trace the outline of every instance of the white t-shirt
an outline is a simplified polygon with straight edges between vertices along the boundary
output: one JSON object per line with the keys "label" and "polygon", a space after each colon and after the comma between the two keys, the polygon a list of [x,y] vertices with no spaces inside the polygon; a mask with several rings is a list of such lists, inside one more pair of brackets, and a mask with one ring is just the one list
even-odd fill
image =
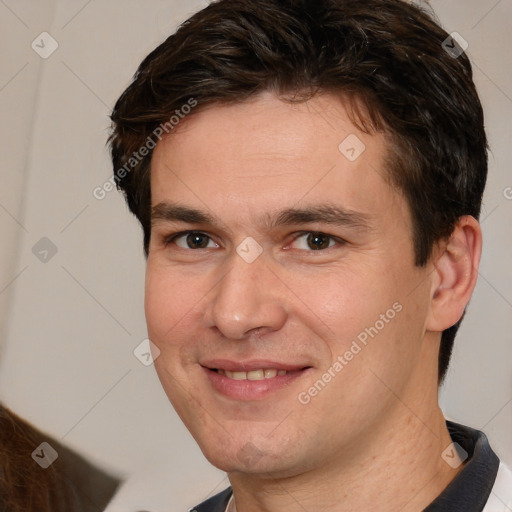
{"label": "white t-shirt", "polygon": [[512,511],[512,471],[502,463],[500,463],[496,480],[487,503],[482,512],[508,512]]}

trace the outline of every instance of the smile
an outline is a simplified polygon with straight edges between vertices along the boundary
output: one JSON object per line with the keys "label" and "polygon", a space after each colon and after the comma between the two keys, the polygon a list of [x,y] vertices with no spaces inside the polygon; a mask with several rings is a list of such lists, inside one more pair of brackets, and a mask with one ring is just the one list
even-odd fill
{"label": "smile", "polygon": [[271,379],[277,376],[283,376],[287,374],[286,370],[268,369],[259,369],[246,372],[247,371],[231,371],[219,369],[216,370],[218,374],[223,375],[231,379],[236,380],[245,380],[258,381],[266,379]]}
{"label": "smile", "polygon": [[282,362],[266,360],[236,361],[216,359],[202,362],[201,367],[213,391],[225,397],[239,401],[263,400],[286,388],[312,371],[310,366],[299,364],[287,364]]}

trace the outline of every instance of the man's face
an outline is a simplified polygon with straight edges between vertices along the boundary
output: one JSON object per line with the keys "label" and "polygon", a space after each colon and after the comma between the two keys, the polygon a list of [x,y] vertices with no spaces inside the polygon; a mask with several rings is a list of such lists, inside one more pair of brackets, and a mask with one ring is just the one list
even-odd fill
{"label": "man's face", "polygon": [[400,420],[404,408],[397,396],[420,401],[425,374],[431,375],[433,362],[422,357],[430,294],[429,267],[414,267],[411,220],[404,198],[385,182],[385,138],[361,133],[349,120],[340,100],[328,94],[293,106],[266,93],[244,104],[210,107],[184,120],[175,132],[157,145],[152,159],[151,190],[154,213],[146,279],[146,313],[149,336],[162,352],[154,363],[167,396],[209,460],[223,470],[291,475],[324,465],[342,456],[347,460],[360,454],[371,435]]}

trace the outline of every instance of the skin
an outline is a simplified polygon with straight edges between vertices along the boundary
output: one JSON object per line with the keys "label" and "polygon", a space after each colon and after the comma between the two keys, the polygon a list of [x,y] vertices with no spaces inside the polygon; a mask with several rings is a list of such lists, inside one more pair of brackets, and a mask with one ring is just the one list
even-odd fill
{"label": "skin", "polygon": [[[145,305],[149,336],[161,352],[154,365],[168,397],[210,462],[228,473],[239,512],[302,510],[343,511],[372,510],[378,502],[380,511],[419,511],[429,504],[457,474],[440,456],[451,441],[438,403],[437,362],[441,331],[459,320],[474,288],[481,248],[480,228],[472,217],[462,217],[450,240],[438,243],[427,266],[415,267],[410,214],[404,197],[385,180],[386,141],[382,134],[362,134],[350,121],[340,98],[327,94],[293,105],[267,92],[239,105],[210,106],[183,120],[176,131],[156,145],[151,168],[152,206],[172,203],[202,211],[215,219],[215,224],[154,218],[147,264]],[[289,363],[309,368],[288,384],[255,400],[229,398],[213,388],[202,363],[217,358],[241,361],[260,359]],[[267,221],[285,208],[321,207],[335,205],[364,216],[366,226],[334,225],[322,220],[274,226]],[[402,307],[339,372],[332,372],[333,363],[348,350],[361,332],[374,325],[395,303]],[[353,163],[337,147],[349,134],[355,134],[367,147]],[[259,257],[249,264],[235,250],[249,236],[263,249]],[[336,375],[305,405],[297,399],[329,370]],[[190,248],[185,237],[171,237],[186,230],[207,234],[206,248]],[[313,250],[304,232],[324,232],[326,249]]]}

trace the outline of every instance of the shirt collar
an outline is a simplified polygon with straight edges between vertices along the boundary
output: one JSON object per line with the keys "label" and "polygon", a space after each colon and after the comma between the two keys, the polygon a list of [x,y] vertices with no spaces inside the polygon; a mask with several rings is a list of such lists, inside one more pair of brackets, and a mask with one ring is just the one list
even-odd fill
{"label": "shirt collar", "polygon": [[459,444],[468,454],[468,459],[463,468],[443,492],[426,508],[423,512],[482,512],[488,500],[497,475],[499,464],[499,459],[490,447],[488,440],[484,433],[462,425],[447,421],[447,426],[453,442]]}

